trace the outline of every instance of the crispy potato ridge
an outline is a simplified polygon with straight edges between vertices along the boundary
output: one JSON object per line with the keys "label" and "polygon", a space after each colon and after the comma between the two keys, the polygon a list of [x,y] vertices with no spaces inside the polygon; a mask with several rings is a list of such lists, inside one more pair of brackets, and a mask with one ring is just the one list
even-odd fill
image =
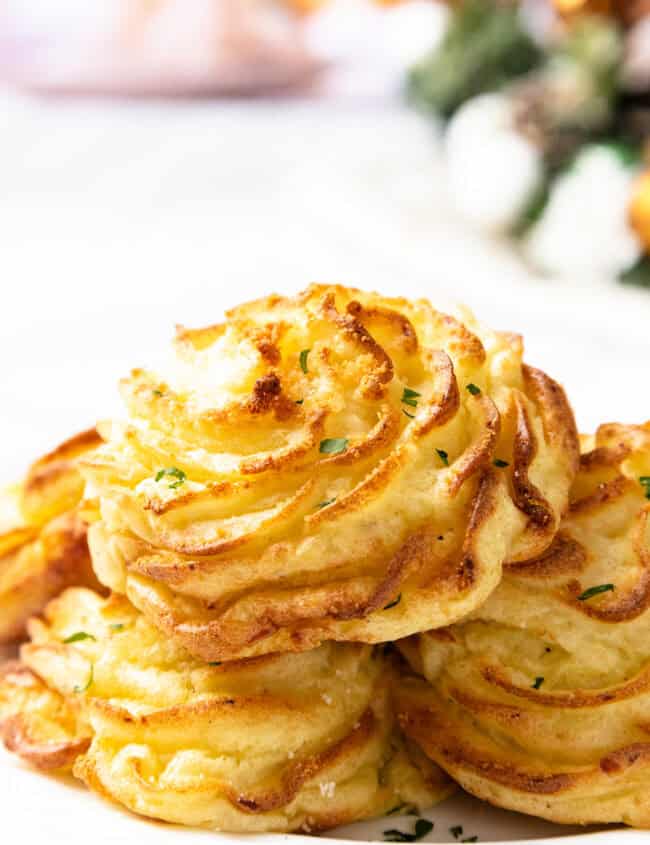
{"label": "crispy potato ridge", "polygon": [[43,769],[68,768],[90,788],[140,814],[166,821],[230,831],[262,831],[319,830],[378,814],[405,803],[423,808],[448,795],[452,783],[418,750],[413,762],[395,729],[388,693],[393,676],[392,662],[380,650],[357,644],[327,644],[310,652],[262,657],[216,665],[201,663],[151,625],[123,596],[106,599],[86,589],[70,589],[48,605],[44,620],[30,621],[31,642],[21,648],[21,663],[6,666],[0,680],[0,731],[8,748]]}
{"label": "crispy potato ridge", "polygon": [[645,478],[650,476],[650,423],[640,426],[602,425],[594,438],[587,439],[568,514],[553,545],[543,556],[509,567],[502,582],[484,606],[463,623],[406,640],[400,646],[415,671],[426,678],[405,678],[396,688],[399,719],[404,731],[468,791],[497,805],[562,823],[621,823],[650,828],[650,494]]}
{"label": "crispy potato ridge", "polygon": [[102,441],[94,428],[71,438],[33,464],[23,482],[0,495],[0,644],[12,642],[23,636],[27,619],[42,609],[49,600],[67,586],[76,585],[97,586],[92,570],[88,548],[86,524],[76,512],[84,491],[84,481],[75,464],[81,455],[98,446]]}
{"label": "crispy potato ridge", "polygon": [[461,320],[434,310],[428,302],[386,298],[341,287],[313,286],[291,300],[276,295],[232,310],[225,323],[198,330],[178,329],[175,366],[165,378],[137,369],[121,384],[130,422],[102,427],[107,444],[82,462],[82,469],[101,501],[101,519],[91,527],[89,538],[95,568],[104,584],[125,595],[159,627],[205,661],[311,649],[325,640],[383,642],[451,623],[481,604],[499,582],[503,561],[525,560],[549,547],[568,502],[568,491],[577,467],[578,445],[572,413],[561,388],[543,373],[523,364],[520,337],[489,331],[466,313]]}

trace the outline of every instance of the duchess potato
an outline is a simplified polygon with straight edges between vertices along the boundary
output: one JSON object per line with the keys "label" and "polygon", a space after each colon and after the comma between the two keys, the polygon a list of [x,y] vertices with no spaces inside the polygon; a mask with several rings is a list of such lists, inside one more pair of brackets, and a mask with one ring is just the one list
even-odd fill
{"label": "duchess potato", "polygon": [[540,557],[509,567],[503,581],[485,605],[460,624],[404,641],[402,648],[415,671],[427,679],[406,678],[396,687],[398,712],[405,732],[468,791],[497,805],[563,823],[621,823],[650,828],[650,423],[640,426],[604,425],[586,442],[569,512],[553,545]]}
{"label": "duchess potato", "polygon": [[203,664],[161,633],[122,596],[106,600],[86,589],[70,589],[48,605],[44,620],[30,621],[31,642],[21,648],[21,663],[6,665],[0,685],[0,726],[7,747],[43,769],[71,768],[90,788],[140,814],[167,821],[228,831],[315,831],[379,814],[401,805],[428,806],[450,792],[450,781],[420,753],[414,764],[394,728],[388,693],[394,675],[389,656],[366,645],[331,643],[301,654],[272,655],[222,664]]}
{"label": "duchess potato", "polygon": [[578,445],[572,413],[561,388],[542,372],[522,364],[521,338],[485,329],[466,313],[461,320],[437,311],[427,302],[390,299],[341,287],[314,285],[293,299],[274,296],[232,310],[225,323],[200,330],[178,329],[175,366],[164,376],[136,369],[122,384],[129,422],[101,427],[108,443],[83,461],[83,471],[100,502],[101,516],[90,529],[90,546],[100,581],[125,595],[155,624],[197,656],[211,661],[314,648],[324,641],[383,642],[453,622],[479,606],[499,583],[503,561],[523,560],[546,549],[557,530],[577,464]]}
{"label": "duchess potato", "polygon": [[77,468],[78,457],[102,442],[96,430],[91,429],[68,440],[33,464],[23,482],[0,494],[0,644],[14,641],[23,636],[27,619],[42,609],[49,599],[69,585],[97,585],[92,573],[86,535],[86,526],[77,512],[84,488],[84,481]]}

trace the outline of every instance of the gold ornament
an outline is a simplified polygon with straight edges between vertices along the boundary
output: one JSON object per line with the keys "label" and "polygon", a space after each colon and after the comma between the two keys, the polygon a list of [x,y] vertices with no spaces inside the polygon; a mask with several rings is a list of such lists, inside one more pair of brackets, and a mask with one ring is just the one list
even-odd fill
{"label": "gold ornament", "polygon": [[641,241],[646,251],[650,251],[650,169],[647,169],[639,178],[635,185],[629,209],[629,222],[632,227]]}

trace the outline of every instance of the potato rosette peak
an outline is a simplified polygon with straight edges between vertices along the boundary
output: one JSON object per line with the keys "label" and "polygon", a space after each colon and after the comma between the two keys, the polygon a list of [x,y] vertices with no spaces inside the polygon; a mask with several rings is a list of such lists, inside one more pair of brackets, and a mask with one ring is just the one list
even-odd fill
{"label": "potato rosette peak", "polygon": [[90,543],[100,580],[128,597],[152,621],[202,659],[219,660],[312,648],[327,640],[381,642],[450,623],[477,607],[499,583],[503,561],[524,560],[548,548],[565,507],[578,453],[573,417],[561,387],[540,371],[523,364],[521,338],[484,328],[468,312],[457,318],[435,310],[428,302],[392,299],[339,286],[313,285],[294,298],[272,296],[230,310],[224,323],[197,330],[177,328],[174,365],[162,375],[136,369],[121,385],[129,419],[101,428],[108,443],[83,462],[83,471],[100,500],[101,517],[90,529]]}
{"label": "potato rosette peak", "polygon": [[447,795],[453,786],[440,770],[416,750],[413,758],[395,728],[389,697],[394,671],[389,657],[367,645],[329,643],[309,652],[266,656],[211,665],[194,658],[150,624],[123,596],[105,600],[90,590],[70,589],[48,605],[43,619],[30,622],[31,642],[21,648],[21,661],[9,664],[0,672],[0,733],[9,749],[44,771],[72,770],[89,788],[137,813],[170,822],[234,832],[317,831],[387,812],[404,804],[424,809]]}
{"label": "potato rosette peak", "polygon": [[650,828],[650,470],[650,422],[640,426],[609,424],[601,426],[594,437],[584,438],[579,473],[572,488],[570,509],[552,546],[542,555],[506,568],[502,583],[484,605],[461,623],[405,640],[400,646],[417,675],[404,677],[396,689],[398,713],[404,731],[468,791],[497,805],[562,823],[621,823]]}
{"label": "potato rosette peak", "polygon": [[94,428],[71,437],[32,464],[23,480],[0,493],[0,644],[13,642],[23,636],[28,618],[42,609],[48,601],[64,588],[73,585],[98,586],[92,571],[86,535],[88,529],[79,511],[85,484],[77,465],[80,456],[99,446],[102,440]]}

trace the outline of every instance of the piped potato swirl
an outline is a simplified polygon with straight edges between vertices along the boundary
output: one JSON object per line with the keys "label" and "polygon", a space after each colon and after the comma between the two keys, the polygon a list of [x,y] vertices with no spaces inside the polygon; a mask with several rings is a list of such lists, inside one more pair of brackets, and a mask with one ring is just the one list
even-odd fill
{"label": "piped potato swirl", "polygon": [[501,584],[482,607],[460,624],[405,640],[400,646],[416,674],[402,679],[395,691],[403,730],[470,792],[497,805],[563,823],[621,823],[650,828],[650,422],[640,426],[609,424],[601,426],[593,438],[585,438],[580,471],[573,487],[570,510],[553,544],[542,556],[507,567]]}
{"label": "piped potato swirl", "polygon": [[28,618],[42,609],[48,601],[64,588],[74,585],[98,586],[92,571],[86,535],[86,525],[78,510],[83,496],[84,481],[77,468],[77,462],[80,456],[99,446],[102,440],[94,428],[72,437],[33,463],[22,482],[0,493],[0,644],[10,643],[23,637]]}
{"label": "piped potato swirl", "polygon": [[454,789],[448,778],[415,747],[413,756],[396,730],[388,691],[395,681],[391,660],[382,649],[364,645],[330,643],[301,654],[274,655],[210,665],[194,658],[151,625],[123,596],[105,599],[86,589],[69,589],[47,606],[43,619],[30,621],[31,642],[21,647],[21,661],[0,667],[0,734],[9,750],[45,771],[70,770],[91,789],[139,814],[171,822],[233,832],[322,830],[407,806],[422,809],[447,796]]}
{"label": "piped potato swirl", "polygon": [[179,328],[175,343],[175,364],[163,375],[137,369],[121,384],[129,419],[100,427],[107,443],[81,464],[100,510],[89,534],[95,568],[104,584],[128,597],[151,621],[198,657],[211,661],[310,649],[327,640],[381,642],[449,624],[480,606],[499,583],[504,562],[514,563],[544,553],[555,535],[577,466],[578,445],[572,413],[561,388],[545,374],[523,363],[520,337],[488,330],[467,313],[458,319],[435,310],[428,302],[390,299],[342,287],[314,285],[294,298],[273,296],[231,310],[224,323],[197,330]]}

